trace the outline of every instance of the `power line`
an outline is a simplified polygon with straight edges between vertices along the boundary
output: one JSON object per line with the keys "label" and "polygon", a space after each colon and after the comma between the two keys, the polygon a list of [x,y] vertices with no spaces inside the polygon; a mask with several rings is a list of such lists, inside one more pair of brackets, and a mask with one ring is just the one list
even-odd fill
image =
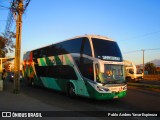
{"label": "power line", "polygon": [[134,52],[146,51],[155,50],[159,50],[160,48],[154,48],[152,49],[144,49],[131,51],[125,52],[123,54],[136,53]]}
{"label": "power line", "polygon": [[8,21],[6,20],[0,20],[0,21],[4,22],[2,21]]}
{"label": "power line", "polygon": [[[8,13],[7,21],[6,24],[4,36],[7,38],[9,33],[7,32],[9,32],[13,22],[13,15],[11,10],[11,8]],[[12,9],[13,4],[12,3],[11,7]]]}
{"label": "power line", "polygon": [[5,2],[9,2],[5,0],[1,0],[0,3]]}
{"label": "power line", "polygon": [[[10,10],[9,8],[8,16],[6,24],[4,36],[7,38],[9,34],[9,32],[13,23],[14,17],[18,16],[17,15],[17,11],[19,11],[18,6],[17,8],[19,1],[20,0],[12,0]],[[24,12],[27,8],[31,0],[26,0],[25,4],[22,11]]]}
{"label": "power line", "polygon": [[142,50],[136,50],[132,51],[125,52],[122,54],[126,54],[133,53],[141,51]]}
{"label": "power line", "polygon": [[159,50],[160,48],[154,48],[152,49],[141,49],[145,51],[152,50]]}
{"label": "power line", "polygon": [[154,48],[150,49],[144,49],[132,51],[130,51],[122,54],[127,54],[131,53],[140,52],[141,50],[142,54],[142,61],[143,63],[142,62],[143,68],[143,75],[144,73],[144,60],[145,62],[144,58],[145,60],[144,55],[145,50],[146,51],[155,50],[159,50],[160,48]]}
{"label": "power line", "polygon": [[26,0],[26,4],[24,6],[24,11],[25,11],[29,4],[31,0]]}
{"label": "power line", "polygon": [[7,10],[11,8],[0,5],[0,10]]}
{"label": "power line", "polygon": [[126,40],[132,40],[140,38],[151,35],[155,34],[160,33],[160,30],[159,30],[157,31],[156,31],[148,33],[142,35],[136,36],[129,38],[124,39],[118,42],[122,42]]}
{"label": "power line", "polygon": [[0,7],[5,9],[9,9],[10,8],[0,5]]}
{"label": "power line", "polygon": [[9,8],[8,9],[4,8],[0,8],[0,10],[8,10]]}
{"label": "power line", "polygon": [[140,50],[142,51],[143,58],[142,56],[143,66],[143,75],[144,73],[144,60],[145,62],[144,58],[145,60],[144,56],[144,52],[147,51],[152,50],[156,50],[160,49],[160,48],[155,48],[151,49],[144,49]]}

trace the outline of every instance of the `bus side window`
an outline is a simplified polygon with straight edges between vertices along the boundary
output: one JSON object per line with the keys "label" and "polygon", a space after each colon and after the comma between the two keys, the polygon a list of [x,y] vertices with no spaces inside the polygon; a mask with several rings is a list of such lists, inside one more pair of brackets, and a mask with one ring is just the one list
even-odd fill
{"label": "bus side window", "polygon": [[84,60],[80,61],[78,58],[76,61],[78,67],[82,75],[87,78],[94,81],[94,76],[93,65],[93,61],[89,59],[82,57],[84,58],[80,58]]}
{"label": "bus side window", "polygon": [[69,79],[76,80],[78,79],[74,70],[73,67],[72,67],[68,65],[59,65],[55,66],[35,66],[37,73],[38,76],[41,77],[47,77],[61,79]]}

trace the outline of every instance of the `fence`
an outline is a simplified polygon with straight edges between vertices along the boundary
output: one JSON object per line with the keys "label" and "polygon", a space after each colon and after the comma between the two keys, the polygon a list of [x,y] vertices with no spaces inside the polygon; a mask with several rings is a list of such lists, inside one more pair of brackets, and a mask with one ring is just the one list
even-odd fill
{"label": "fence", "polygon": [[144,80],[155,80],[160,81],[160,75],[144,75]]}

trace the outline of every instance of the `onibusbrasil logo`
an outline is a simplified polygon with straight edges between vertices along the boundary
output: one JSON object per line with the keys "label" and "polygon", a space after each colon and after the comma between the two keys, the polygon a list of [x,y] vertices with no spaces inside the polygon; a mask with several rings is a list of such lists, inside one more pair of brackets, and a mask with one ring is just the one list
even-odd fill
{"label": "onibusbrasil logo", "polygon": [[42,114],[38,112],[2,112],[1,118],[2,117],[9,117],[7,118],[12,117],[42,117]]}

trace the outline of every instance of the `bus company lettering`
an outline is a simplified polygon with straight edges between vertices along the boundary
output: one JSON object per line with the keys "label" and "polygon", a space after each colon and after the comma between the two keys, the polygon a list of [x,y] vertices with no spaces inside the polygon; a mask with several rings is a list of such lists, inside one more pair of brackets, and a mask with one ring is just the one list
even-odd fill
{"label": "bus company lettering", "polygon": [[19,113],[13,112],[12,115],[12,117],[42,117],[41,113]]}
{"label": "bus company lettering", "polygon": [[41,113],[28,113],[28,117],[42,117]]}
{"label": "bus company lettering", "polygon": [[121,57],[109,56],[102,56],[102,59],[105,60],[118,60],[119,62],[120,58]]}

